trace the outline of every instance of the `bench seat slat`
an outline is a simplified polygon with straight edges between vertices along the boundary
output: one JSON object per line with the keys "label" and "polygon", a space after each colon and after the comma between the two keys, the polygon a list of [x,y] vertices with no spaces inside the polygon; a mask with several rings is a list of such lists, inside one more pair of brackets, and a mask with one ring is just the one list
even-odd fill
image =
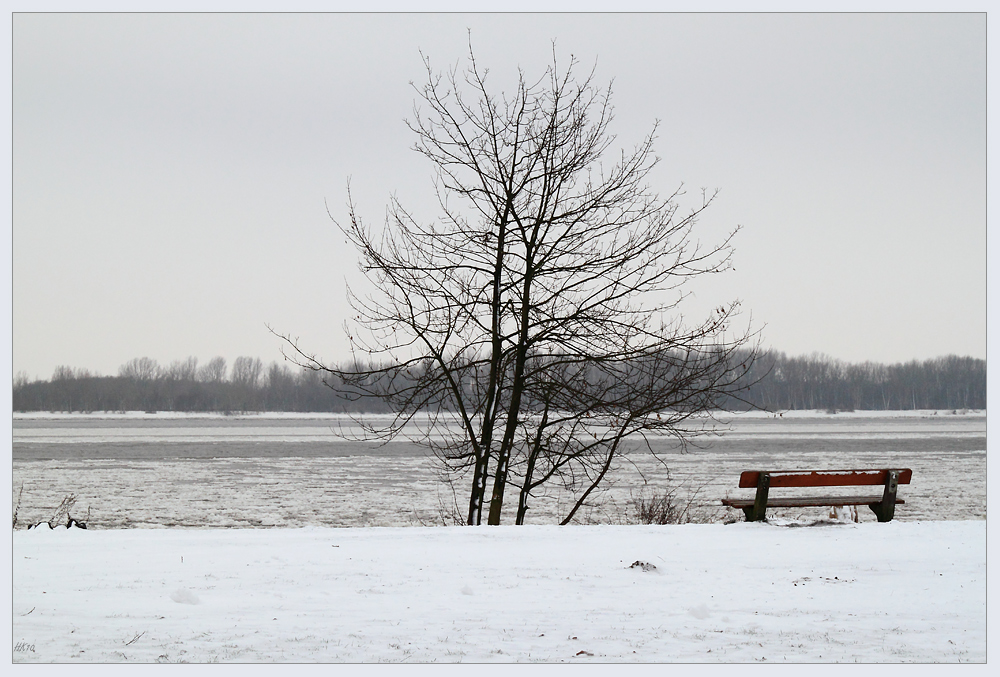
{"label": "bench seat slat", "polygon": [[[885,485],[889,469],[880,470],[840,470],[818,471],[769,471],[771,488],[799,487]],[[755,488],[758,484],[760,471],[746,471],[741,474],[739,488]],[[898,484],[910,484],[912,473],[911,469],[899,469]]]}
{"label": "bench seat slat", "polygon": [[[878,503],[882,501],[882,495],[874,496],[833,496],[811,497],[768,497],[767,508],[790,507],[828,507],[854,505],[868,505],[872,503]],[[722,504],[738,508],[745,508],[754,506],[754,498],[748,499],[722,499]],[[895,501],[896,505],[906,503],[903,499],[897,497]]]}

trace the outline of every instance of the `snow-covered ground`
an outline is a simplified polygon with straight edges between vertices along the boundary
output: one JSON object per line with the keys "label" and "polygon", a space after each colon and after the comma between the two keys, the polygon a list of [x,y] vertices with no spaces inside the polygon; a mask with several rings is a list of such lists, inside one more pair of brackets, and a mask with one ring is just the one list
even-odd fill
{"label": "snow-covered ground", "polygon": [[[986,421],[984,412],[757,413],[724,418],[726,434],[687,454],[653,441],[657,457],[639,449],[581,520],[596,525],[552,526],[565,509],[558,495],[537,497],[527,527],[417,528],[413,525],[440,523],[454,499],[424,451],[404,442],[382,447],[339,439],[332,428],[351,423],[345,416],[265,414],[229,417],[162,414],[14,415],[12,481],[19,522],[12,538],[13,656],[14,662],[534,662],[984,662],[986,655]],[[911,467],[915,473],[891,524],[879,524],[863,509],[860,524],[830,521],[825,510],[769,511],[770,524],[719,523],[743,517],[721,509],[718,499],[751,491],[735,489],[740,470],[762,468]],[[715,524],[626,527],[628,505],[644,478],[654,490],[677,485],[682,499],[696,493],[702,516]],[[75,518],[90,515],[91,530],[22,530],[27,523],[49,518],[62,499],[76,494]]]}
{"label": "snow-covered ground", "polygon": [[805,524],[777,520],[772,523],[639,526],[388,528],[48,530],[13,532],[13,658],[15,662],[510,662],[983,662],[986,657],[986,521]]}

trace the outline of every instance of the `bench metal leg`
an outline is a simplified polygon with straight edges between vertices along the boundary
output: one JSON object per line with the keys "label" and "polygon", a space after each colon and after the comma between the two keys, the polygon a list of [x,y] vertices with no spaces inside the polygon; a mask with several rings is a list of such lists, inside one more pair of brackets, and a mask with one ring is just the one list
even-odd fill
{"label": "bench metal leg", "polygon": [[894,515],[898,482],[899,471],[893,470],[888,473],[883,497],[881,502],[869,504],[870,509],[874,512],[879,522],[886,522],[891,521]]}
{"label": "bench metal leg", "polygon": [[761,472],[759,477],[756,495],[754,505],[751,513],[744,509],[747,516],[747,521],[765,521],[766,517],[766,509],[769,490],[770,478],[769,473]]}

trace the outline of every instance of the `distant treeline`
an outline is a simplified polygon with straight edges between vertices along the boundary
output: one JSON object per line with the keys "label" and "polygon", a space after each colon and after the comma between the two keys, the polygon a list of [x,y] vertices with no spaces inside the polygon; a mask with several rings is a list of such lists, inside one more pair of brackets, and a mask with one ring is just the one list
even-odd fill
{"label": "distant treeline", "polygon": [[[887,365],[872,362],[846,363],[821,355],[806,357],[787,357],[784,353],[764,352],[755,362],[746,399],[754,406],[771,411],[810,409],[839,410],[986,409],[986,360],[968,357],[948,356],[934,359]],[[736,402],[726,408],[733,410],[743,409]]]}
{"label": "distant treeline", "polygon": [[266,369],[259,358],[238,357],[228,369],[225,358],[217,357],[200,367],[194,357],[162,367],[153,358],[135,358],[120,367],[118,376],[95,376],[85,369],[75,370],[69,367],[57,367],[51,380],[29,382],[23,375],[14,380],[13,407],[15,411],[165,411],[233,413],[267,411],[312,412],[383,411],[379,401],[348,402],[337,391],[324,384],[321,374],[311,370],[292,370],[285,364],[271,363]]}
{"label": "distant treeline", "polygon": [[[15,411],[67,411],[74,412],[119,411],[248,412],[265,411],[308,412],[385,412],[382,401],[369,397],[345,397],[334,380],[330,388],[319,373],[305,369],[292,370],[285,364],[271,363],[266,369],[259,358],[239,357],[229,370],[225,360],[219,356],[200,368],[195,357],[163,367],[150,358],[137,358],[120,367],[118,376],[96,376],[84,369],[57,367],[50,381],[32,381],[20,374],[13,384],[13,407]],[[986,365],[985,360],[954,356],[890,365],[874,363],[849,364],[820,355],[793,357],[771,351],[760,354],[748,379],[744,398],[719,402],[724,409],[741,410],[756,407],[772,411],[803,409],[839,410],[986,409]]]}

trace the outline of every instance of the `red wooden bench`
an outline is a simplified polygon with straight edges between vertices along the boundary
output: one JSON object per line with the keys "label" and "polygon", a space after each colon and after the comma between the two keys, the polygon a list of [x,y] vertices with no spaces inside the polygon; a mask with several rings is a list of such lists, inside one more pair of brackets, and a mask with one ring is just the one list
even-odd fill
{"label": "red wooden bench", "polygon": [[[911,469],[880,469],[872,470],[773,471],[746,471],[741,474],[739,488],[757,488],[755,499],[723,499],[722,504],[743,509],[747,521],[764,521],[766,508],[826,507],[839,507],[853,505],[868,505],[876,515],[879,522],[889,522],[894,514],[895,505],[906,502],[896,496],[898,484],[910,484],[912,473]],[[777,498],[769,497],[770,488],[849,486],[880,485],[881,484],[884,488],[882,495],[853,496],[794,496]]]}

